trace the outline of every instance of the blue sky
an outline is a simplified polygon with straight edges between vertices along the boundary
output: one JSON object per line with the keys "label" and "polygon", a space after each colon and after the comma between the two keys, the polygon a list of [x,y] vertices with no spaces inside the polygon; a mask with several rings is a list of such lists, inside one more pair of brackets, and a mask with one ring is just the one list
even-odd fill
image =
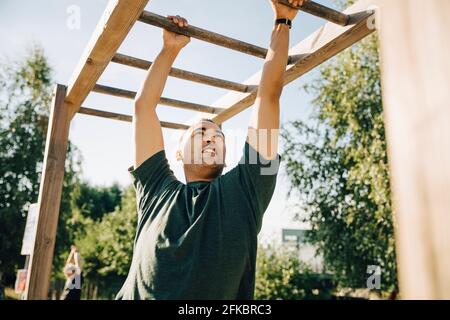
{"label": "blue sky", "polygon": [[[36,1],[14,0],[0,0],[0,56],[15,59],[25,55],[25,47],[34,42],[41,44],[55,72],[55,80],[62,84],[67,84],[107,4],[108,0],[44,0]],[[268,47],[273,21],[273,14],[268,0],[240,0],[222,1],[200,0],[151,0],[145,9],[162,15],[178,14],[187,18],[191,24],[263,47]],[[72,123],[69,139],[80,149],[83,156],[83,176],[93,184],[106,185],[117,182],[125,186],[131,183],[127,170],[132,161],[131,126],[127,123],[81,115],[77,115]],[[264,60],[193,39],[176,60],[174,67],[238,82],[244,81],[262,68]],[[274,196],[265,216],[262,235],[267,238],[275,233],[278,237],[282,227],[294,227],[300,225],[291,221],[295,199],[287,199],[288,183],[282,168]],[[153,61],[161,47],[161,30],[138,22],[125,40],[118,52]],[[224,90],[169,77],[163,96],[209,105],[228,93]],[[311,97],[299,88],[312,79],[313,72],[290,84],[284,89],[281,103],[283,123],[290,120],[306,118],[311,108],[310,103]],[[136,91],[146,72],[114,64],[110,64],[98,83]],[[223,124],[227,137],[232,137],[226,162],[231,169],[238,160],[244,141],[250,109]],[[91,93],[83,106],[131,115],[132,101]],[[291,48],[326,22],[318,18],[300,13],[291,32]],[[173,130],[164,130],[167,154],[172,168],[179,179],[184,180],[181,166],[174,159],[176,145]],[[161,120],[184,123],[195,115],[191,112],[160,106],[157,110]],[[71,13],[66,10],[75,5],[81,11],[80,29],[71,29],[66,25]],[[330,7],[336,7],[331,0],[317,1]]]}

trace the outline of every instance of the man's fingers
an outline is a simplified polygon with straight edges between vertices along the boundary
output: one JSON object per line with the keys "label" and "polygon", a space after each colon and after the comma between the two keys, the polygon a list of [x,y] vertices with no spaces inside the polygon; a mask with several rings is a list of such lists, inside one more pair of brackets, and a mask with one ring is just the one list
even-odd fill
{"label": "man's fingers", "polygon": [[166,17],[174,23],[178,23],[177,18],[176,16],[169,15]]}
{"label": "man's fingers", "polygon": [[179,21],[178,25],[181,27],[183,27],[187,26],[187,20],[184,18],[180,16],[177,16],[177,17]]}
{"label": "man's fingers", "polygon": [[175,16],[170,15],[166,17],[174,23],[178,23],[176,21],[176,16]]}
{"label": "man's fingers", "polygon": [[169,19],[178,26],[180,27],[184,27],[188,26],[188,23],[186,19],[178,15],[175,16],[169,15],[166,17]]}
{"label": "man's fingers", "polygon": [[181,21],[179,17],[180,16],[172,16],[170,15],[166,17],[169,19],[174,23],[178,25]]}
{"label": "man's fingers", "polygon": [[304,5],[307,1],[310,1],[308,0],[288,0],[289,4],[290,4],[294,7],[300,7]]}
{"label": "man's fingers", "polygon": [[296,7],[300,7],[304,5],[308,0],[289,0],[289,2],[292,6]]}

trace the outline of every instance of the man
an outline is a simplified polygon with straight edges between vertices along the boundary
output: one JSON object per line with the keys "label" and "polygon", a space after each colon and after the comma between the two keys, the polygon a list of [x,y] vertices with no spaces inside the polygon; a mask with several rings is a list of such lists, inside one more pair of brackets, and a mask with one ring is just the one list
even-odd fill
{"label": "man", "polygon": [[[289,26],[286,20],[293,20],[298,11],[271,1],[276,16],[269,50],[264,67],[245,145],[243,159],[236,167],[222,176],[226,151],[223,132],[213,121],[203,120],[191,127],[185,134],[176,158],[183,162],[186,184],[177,181],[168,165],[164,149],[162,130],[155,109],[158,103],[172,65],[180,50],[190,42],[188,37],[163,30],[164,45],[162,50],[152,65],[136,98],[133,120],[134,136],[134,165],[130,170],[136,191],[139,217],[132,262],[128,276],[116,299],[252,299],[254,291],[257,236],[261,228],[262,218],[274,191],[279,161],[278,155],[279,103],[288,56],[289,40]],[[179,16],[168,16],[179,27],[187,27],[187,21]],[[290,0],[293,5],[302,5],[304,0]]]}

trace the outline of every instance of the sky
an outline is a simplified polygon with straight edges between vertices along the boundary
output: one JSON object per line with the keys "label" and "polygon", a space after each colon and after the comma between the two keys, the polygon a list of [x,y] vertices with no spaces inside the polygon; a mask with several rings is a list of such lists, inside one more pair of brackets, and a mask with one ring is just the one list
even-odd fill
{"label": "sky", "polygon": [[[57,83],[67,85],[107,4],[108,0],[42,0],[38,1],[20,0],[0,0],[0,58],[19,59],[25,56],[27,48],[34,42],[42,46],[54,71],[54,78]],[[235,0],[221,1],[199,0],[151,0],[145,9],[164,16],[178,14],[187,18],[190,24],[266,48],[269,43],[273,22],[273,13],[268,0]],[[95,185],[106,186],[116,182],[123,186],[128,186],[131,182],[127,169],[132,163],[131,124],[123,122],[78,114],[72,121],[69,138],[81,152],[83,160],[82,165],[83,178]],[[174,67],[237,82],[243,82],[262,68],[264,59],[258,58],[193,39],[175,60]],[[296,198],[287,198],[289,184],[282,164],[274,196],[266,212],[261,233],[263,239],[281,238],[281,228],[292,228],[305,227],[293,220]],[[162,46],[161,29],[137,22],[117,52],[153,61]],[[315,75],[313,71],[285,87],[281,100],[281,123],[298,119],[306,120],[311,109],[311,97],[300,88],[312,80]],[[169,77],[163,96],[211,106],[228,92],[224,90]],[[250,114],[250,108],[223,124],[227,140],[227,165],[230,170],[240,158]],[[98,83],[128,90],[137,91],[145,76],[145,71],[110,63]],[[91,93],[82,106],[126,114],[131,114],[133,104],[131,100]],[[300,12],[294,23],[291,33],[290,47],[294,46],[326,23],[320,19]],[[180,180],[185,181],[181,165],[175,161],[178,133],[164,128],[165,149],[172,169]],[[196,115],[192,112],[159,105],[157,112],[162,121],[186,123]],[[323,0],[317,2],[335,8],[334,0]],[[79,24],[72,22],[79,15]],[[281,143],[280,154],[284,150]]]}

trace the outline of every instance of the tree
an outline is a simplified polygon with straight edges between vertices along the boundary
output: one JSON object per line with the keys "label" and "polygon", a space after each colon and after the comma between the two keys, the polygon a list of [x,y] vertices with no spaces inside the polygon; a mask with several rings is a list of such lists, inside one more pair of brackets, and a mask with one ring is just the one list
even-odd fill
{"label": "tree", "polygon": [[255,299],[260,300],[297,300],[306,299],[310,300],[315,299],[330,299],[335,288],[334,283],[330,276],[315,274],[300,260],[298,250],[276,245],[265,248],[262,247],[258,248],[258,252],[256,270]]}
{"label": "tree", "polygon": [[[0,65],[0,229],[0,241],[1,245],[0,258],[0,281],[10,286],[14,281],[16,269],[23,266],[24,259],[20,255],[20,251],[25,224],[27,211],[30,203],[37,202],[48,121],[49,109],[52,96],[52,71],[43,51],[39,46],[35,45],[29,49],[24,60],[8,61],[4,59]],[[73,185],[72,181],[76,175],[76,166],[73,157],[75,147],[70,146],[64,183],[61,211],[67,210],[70,191]]]}
{"label": "tree", "polygon": [[135,192],[132,186],[125,190],[119,207],[118,205],[115,211],[105,215],[101,220],[95,220],[91,218],[85,218],[85,225],[84,229],[78,229],[75,242],[83,258],[84,274],[87,281],[94,284],[98,287],[100,297],[105,298],[111,298],[115,296],[126,278],[130,268],[137,222],[137,216]]}
{"label": "tree", "polygon": [[[9,287],[14,283],[16,270],[23,267],[24,258],[19,256],[28,208],[31,203],[37,203],[47,131],[48,119],[53,89],[52,70],[45,56],[43,49],[36,45],[28,50],[25,59],[16,61],[3,60],[0,66],[0,239],[1,246],[0,255],[0,281]],[[62,270],[71,244],[80,240],[80,235],[84,233],[94,246],[98,240],[105,248],[102,254],[97,257],[99,265],[90,267],[100,270],[99,276],[104,278],[115,272],[107,270],[110,257],[106,253],[112,252],[111,247],[115,248],[114,258],[112,268],[119,267],[118,275],[122,277],[126,274],[120,267],[127,265],[132,254],[125,250],[131,249],[134,235],[134,225],[132,225],[133,234],[129,242],[121,240],[121,228],[129,228],[124,219],[132,220],[135,215],[130,216],[127,212],[135,212],[135,207],[129,207],[129,202],[121,203],[122,191],[118,184],[107,187],[94,187],[80,180],[81,156],[75,146],[69,142],[65,166],[65,171],[52,270],[52,280],[64,280]],[[109,236],[115,236],[108,245],[102,239]],[[123,216],[121,209],[124,204],[128,210]],[[92,251],[88,257],[95,258],[96,252]],[[110,235],[109,229],[117,231]],[[105,215],[115,210],[115,214]],[[121,251],[123,242],[125,251]]]}
{"label": "tree", "polygon": [[121,201],[122,191],[119,185],[115,184],[109,187],[95,187],[90,185],[86,182],[81,182],[78,186],[77,193],[74,197],[74,205],[82,211],[83,216],[88,217],[94,220],[100,220],[105,213],[109,213],[115,210],[116,206],[120,205]]}
{"label": "tree", "polygon": [[291,186],[291,194],[297,194],[301,200],[301,219],[308,222],[313,229],[309,240],[317,245],[324,258],[327,267],[335,274],[341,287],[366,288],[368,266],[374,265],[382,268],[382,276],[381,289],[388,291],[397,288],[396,263],[394,244],[394,227],[382,105],[378,49],[376,37],[370,37],[339,55],[321,67],[319,77],[307,89],[314,95],[312,115],[308,122],[298,121],[290,122],[284,129],[282,134],[285,147],[284,157]]}

